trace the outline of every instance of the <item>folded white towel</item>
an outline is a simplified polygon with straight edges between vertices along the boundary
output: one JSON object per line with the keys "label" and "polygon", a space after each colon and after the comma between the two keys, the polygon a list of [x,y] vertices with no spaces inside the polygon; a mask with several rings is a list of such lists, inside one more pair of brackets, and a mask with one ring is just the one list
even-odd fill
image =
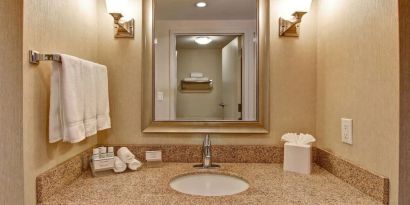
{"label": "folded white towel", "polygon": [[192,72],[190,75],[191,78],[202,78],[204,76],[203,73],[197,72]]}
{"label": "folded white towel", "polygon": [[97,127],[99,131],[106,129],[111,128],[111,122],[109,112],[110,112],[109,105],[109,100],[108,81],[108,77],[107,70],[106,66],[95,64],[95,68],[97,77],[97,109]]}
{"label": "folded white towel", "polygon": [[51,83],[49,127],[49,141],[52,143],[62,140],[66,142],[76,143],[85,139],[84,112],[84,93],[82,77],[82,71],[81,60],[75,57],[66,55],[61,55],[62,63],[53,62],[52,66]]}
{"label": "folded white towel", "polygon": [[135,160],[135,155],[131,153],[129,149],[125,147],[121,147],[117,152],[117,155],[123,162],[128,163],[132,162],[133,160],[134,158]]}
{"label": "folded white towel", "polygon": [[49,122],[49,141],[50,143],[54,143],[59,141],[63,139],[63,125],[61,109],[60,104],[60,73],[62,65],[61,64],[56,62],[52,62],[52,67],[50,87],[50,99]]}
{"label": "folded white towel", "polygon": [[138,170],[138,167],[139,169],[142,165],[143,164],[139,161],[135,159],[132,160],[128,163],[127,164],[129,169],[133,170],[134,171]]}
{"label": "folded white towel", "polygon": [[97,94],[97,87],[99,86],[97,80],[97,64],[85,60],[81,60],[82,68],[82,75],[84,94],[84,116],[85,136],[87,137],[95,135],[97,132],[97,101],[98,103]]}
{"label": "folded white towel", "polygon": [[114,159],[115,160],[114,163],[114,171],[115,173],[119,173],[124,172],[127,168],[127,164],[120,159],[119,157],[115,156]]}
{"label": "folded white towel", "polygon": [[98,130],[106,129],[111,127],[109,112],[108,85],[107,70],[105,66],[64,54],[60,54],[63,63],[53,62],[52,66],[51,81],[50,107],[49,118],[49,142],[52,143],[62,140],[65,142],[76,143],[82,141],[87,137],[95,135]]}
{"label": "folded white towel", "polygon": [[192,82],[196,82],[207,81],[210,79],[206,77],[201,77],[203,78],[184,78],[184,81]]}

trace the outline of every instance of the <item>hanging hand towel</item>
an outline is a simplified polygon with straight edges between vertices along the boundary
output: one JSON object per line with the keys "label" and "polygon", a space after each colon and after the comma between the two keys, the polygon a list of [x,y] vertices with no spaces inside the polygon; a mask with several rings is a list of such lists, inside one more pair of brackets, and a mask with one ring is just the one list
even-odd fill
{"label": "hanging hand towel", "polygon": [[81,141],[85,138],[84,115],[84,95],[81,60],[75,57],[65,55],[61,55],[62,63],[53,62],[52,67],[51,82],[49,128],[49,141],[52,143],[62,140],[66,142],[75,143]]}
{"label": "hanging hand towel", "polygon": [[50,110],[49,123],[49,141],[52,143],[62,140],[65,142],[76,143],[82,141],[87,137],[95,135],[98,130],[107,129],[111,127],[109,112],[108,85],[107,67],[71,56],[65,54],[61,55],[62,63],[53,62],[51,78]]}
{"label": "hanging hand towel", "polygon": [[84,116],[85,136],[88,137],[95,135],[97,132],[97,90],[98,86],[99,86],[97,69],[95,68],[99,65],[89,61],[83,60],[81,61],[82,67],[82,71],[83,75],[82,77],[83,81],[84,97]]}
{"label": "hanging hand towel", "polygon": [[109,102],[108,79],[107,70],[106,66],[95,64],[95,68],[97,73],[97,127],[99,131],[102,130],[106,129],[111,128],[111,124],[109,112],[110,112],[109,106]]}

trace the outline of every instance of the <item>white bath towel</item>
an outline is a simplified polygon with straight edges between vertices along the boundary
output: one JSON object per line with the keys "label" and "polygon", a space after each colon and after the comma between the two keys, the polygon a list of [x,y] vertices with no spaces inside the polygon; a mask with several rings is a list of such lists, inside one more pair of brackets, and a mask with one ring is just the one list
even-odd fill
{"label": "white bath towel", "polygon": [[115,160],[114,163],[114,172],[119,173],[124,172],[127,168],[127,164],[120,159],[119,157],[115,156],[114,159]]}
{"label": "white bath towel", "polygon": [[210,79],[206,77],[201,77],[203,78],[184,78],[184,81],[191,82],[200,82],[207,81]]}
{"label": "white bath towel", "polygon": [[65,142],[76,143],[82,141],[87,137],[95,135],[98,130],[110,128],[109,106],[108,97],[108,85],[107,70],[105,66],[71,56],[67,55],[61,54],[62,63],[53,62],[51,78],[50,110],[49,117],[49,142],[52,143],[62,140]]}
{"label": "white bath towel", "polygon": [[191,78],[202,78],[204,76],[203,73],[197,72],[192,72],[190,75]]}
{"label": "white bath towel", "polygon": [[81,61],[82,69],[82,74],[84,94],[84,116],[85,136],[87,137],[95,135],[97,132],[97,101],[98,103],[97,94],[97,88],[99,87],[99,83],[97,77],[97,66],[99,65],[89,61],[83,60]]}
{"label": "white bath towel", "polygon": [[125,147],[121,147],[117,152],[117,155],[123,162],[128,163],[132,162],[135,158],[135,155],[131,153],[129,149]]}
{"label": "white bath towel", "polygon": [[128,163],[127,164],[129,169],[133,170],[134,171],[138,170],[138,167],[139,169],[142,165],[143,164],[139,161],[135,159],[132,160]]}
{"label": "white bath towel", "polygon": [[62,140],[68,142],[75,143],[81,141],[85,138],[84,115],[84,95],[81,60],[75,57],[65,55],[61,55],[62,63],[53,62],[51,78],[50,110],[49,117],[49,141],[52,143]]}
{"label": "white bath towel", "polygon": [[111,128],[111,122],[109,112],[110,112],[109,105],[108,77],[107,70],[106,66],[95,64],[96,71],[97,77],[97,127],[99,131],[102,130],[106,129]]}

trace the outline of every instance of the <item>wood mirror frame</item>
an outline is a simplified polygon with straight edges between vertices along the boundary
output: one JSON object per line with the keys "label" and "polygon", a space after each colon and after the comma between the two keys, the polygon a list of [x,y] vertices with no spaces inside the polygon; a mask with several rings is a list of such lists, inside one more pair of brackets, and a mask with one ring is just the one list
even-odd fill
{"label": "wood mirror frame", "polygon": [[270,31],[269,24],[269,0],[258,0],[258,55],[258,62],[257,66],[258,78],[258,91],[257,95],[258,101],[258,117],[256,121],[208,121],[204,122],[198,121],[189,122],[169,121],[154,121],[154,108],[153,104],[154,100],[154,78],[154,57],[153,53],[154,41],[153,37],[154,33],[154,7],[153,0],[142,0],[142,25],[143,29],[142,38],[143,45],[142,60],[142,105],[141,109],[142,113],[142,125],[143,133],[230,133],[234,134],[245,133],[269,133],[269,53],[269,35]]}

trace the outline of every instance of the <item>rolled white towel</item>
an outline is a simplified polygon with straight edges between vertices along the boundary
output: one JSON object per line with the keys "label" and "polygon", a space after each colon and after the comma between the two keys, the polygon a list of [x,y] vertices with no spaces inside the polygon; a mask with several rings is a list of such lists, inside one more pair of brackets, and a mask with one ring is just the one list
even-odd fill
{"label": "rolled white towel", "polygon": [[139,161],[135,159],[134,159],[130,162],[126,164],[128,164],[128,168],[135,171],[142,166],[142,163]]}
{"label": "rolled white towel", "polygon": [[127,164],[120,159],[119,157],[115,156],[114,159],[115,160],[114,165],[114,171],[115,173],[119,173],[124,172],[127,168]]}
{"label": "rolled white towel", "polygon": [[117,155],[122,161],[126,163],[130,163],[134,158],[135,160],[135,155],[130,152],[128,148],[124,147],[120,148],[117,152]]}

